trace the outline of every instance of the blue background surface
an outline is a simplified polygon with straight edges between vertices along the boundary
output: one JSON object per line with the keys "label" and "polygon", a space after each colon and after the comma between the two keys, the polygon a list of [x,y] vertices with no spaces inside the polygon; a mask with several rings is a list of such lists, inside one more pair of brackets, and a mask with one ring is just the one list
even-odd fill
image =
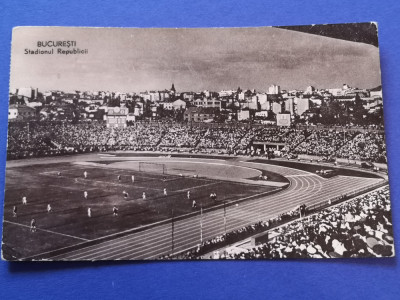
{"label": "blue background surface", "polygon": [[[400,299],[400,269],[397,258],[391,259],[363,259],[309,261],[279,261],[141,262],[73,263],[16,263],[0,262],[0,299],[15,298],[43,299],[74,298],[92,298],[105,299],[113,297],[186,299],[193,298],[302,299]],[[398,1],[342,1],[289,1],[285,0],[263,1],[185,1],[173,0],[151,1],[81,1],[77,0],[47,1],[22,1],[2,0],[0,4],[0,170],[0,186],[4,186],[4,172],[6,153],[7,113],[11,32],[13,26],[86,26],[109,27],[223,27],[289,25],[301,25],[376,21],[379,25],[379,34],[386,132],[388,151],[396,248],[400,252],[400,187],[396,184],[400,178],[399,130],[400,84],[400,32],[399,28],[400,5]],[[0,215],[4,210],[1,204]]]}

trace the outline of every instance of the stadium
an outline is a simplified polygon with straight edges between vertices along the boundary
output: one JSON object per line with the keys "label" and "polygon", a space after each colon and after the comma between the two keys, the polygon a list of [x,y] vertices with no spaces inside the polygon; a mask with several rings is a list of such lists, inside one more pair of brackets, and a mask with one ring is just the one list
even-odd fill
{"label": "stadium", "polygon": [[6,260],[128,260],[222,258],[227,259],[321,257],[345,257],[394,256],[384,134],[381,130],[356,128],[296,128],[235,126],[174,123],[136,123],[126,128],[108,129],[101,123],[10,123],[8,144],[2,254]]}

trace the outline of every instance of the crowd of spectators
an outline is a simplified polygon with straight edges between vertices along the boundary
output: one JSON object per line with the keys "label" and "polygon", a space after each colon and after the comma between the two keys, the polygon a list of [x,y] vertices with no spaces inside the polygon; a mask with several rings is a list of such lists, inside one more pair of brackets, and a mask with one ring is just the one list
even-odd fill
{"label": "crowd of spectators", "polygon": [[227,259],[287,258],[327,258],[350,257],[389,257],[394,255],[393,236],[390,209],[389,188],[385,187],[336,206],[325,209],[314,215],[293,222],[271,231],[277,235],[268,242],[239,253],[224,253]]}
{"label": "crowd of spectators", "polygon": [[271,219],[267,221],[262,221],[252,224],[213,238],[203,242],[195,248],[181,253],[162,256],[160,259],[200,259],[202,255],[206,254],[211,251],[242,240],[247,238],[255,234],[259,233],[283,223],[298,218],[300,214],[300,209],[295,209],[289,212],[281,214],[275,218]]}
{"label": "crowd of spectators", "polygon": [[337,157],[343,158],[347,158],[351,160],[373,161],[374,162],[386,163],[386,146],[383,134],[373,132],[359,133],[355,138],[344,145],[337,153]]}
{"label": "crowd of spectators", "polygon": [[211,251],[217,247],[221,247],[230,243],[236,242],[249,236],[255,234],[264,230],[268,228],[270,222],[259,222],[249,226],[243,227],[237,230],[230,232],[225,235],[220,235],[213,238],[209,240],[203,242],[194,249],[181,253],[161,256],[160,259],[200,259],[202,255],[203,255]]}
{"label": "crowd of spectators", "polygon": [[285,141],[285,137],[286,131],[284,128],[280,127],[275,127],[277,128],[259,128],[255,130],[253,140],[257,142],[267,142],[284,143]]}
{"label": "crowd of spectators", "polygon": [[173,124],[169,129],[162,138],[159,145],[162,147],[167,147],[190,148],[194,148],[198,143],[203,135],[205,130],[200,128],[186,126],[182,124]]}
{"label": "crowd of spectators", "polygon": [[[332,207],[327,208],[313,215],[299,219],[299,210],[295,210],[268,221],[262,221],[239,229],[203,242],[194,249],[177,254],[163,256],[159,259],[199,259],[203,258],[236,259],[271,259],[294,258],[328,258],[351,257],[389,257],[394,255],[393,233],[391,220],[389,188],[386,186]],[[231,244],[240,241],[258,233],[268,231],[269,241],[252,248],[225,247]],[[294,219],[291,223],[279,227],[275,226]]]}
{"label": "crowd of spectators", "polygon": [[107,146],[121,146],[126,147],[129,149],[133,149],[136,147],[156,147],[159,143],[164,134],[168,131],[168,126],[165,124],[158,124],[154,126],[146,126],[140,123],[134,123],[133,125],[125,128],[104,128],[105,131],[109,138],[108,137]]}
{"label": "crowd of spectators", "polygon": [[66,122],[32,122],[28,123],[10,122],[8,142],[8,159],[15,159],[29,157],[100,151],[125,150],[168,151],[173,150],[207,153],[223,153],[243,155],[262,154],[264,150],[258,151],[252,147],[256,142],[277,143],[284,145],[282,153],[293,154],[304,154],[320,156],[335,156],[341,158],[386,163],[386,151],[383,133],[370,132],[362,133],[355,131],[348,131],[332,129],[299,129],[275,127],[221,126],[217,127],[211,126],[190,125],[183,123],[146,123],[134,122],[125,128],[107,128],[103,122],[80,123],[74,124]]}
{"label": "crowd of spectators", "polygon": [[74,125],[67,123],[63,124],[59,123],[57,124],[48,124],[45,128],[41,128],[44,134],[48,133],[53,145],[57,148],[61,148],[70,147],[78,149],[82,149],[86,147],[92,147],[102,145],[107,145],[109,137],[109,133],[101,126],[96,123],[83,123]]}
{"label": "crowd of spectators", "polygon": [[329,156],[333,154],[338,150],[346,143],[350,141],[354,136],[354,132],[349,132],[333,130],[314,130],[308,137],[295,148],[292,152],[296,154],[304,154],[320,156]]}
{"label": "crowd of spectators", "polygon": [[8,151],[14,153],[25,151],[38,150],[44,150],[48,148],[48,140],[44,132],[47,128],[42,129],[33,127],[34,125],[29,126],[28,123],[17,123],[13,124],[10,124],[10,131],[8,137]]}
{"label": "crowd of spectators", "polygon": [[246,128],[242,127],[222,127],[220,128],[210,128],[205,132],[200,141],[197,147],[200,149],[205,148],[220,149],[233,150],[240,144],[241,139],[245,136],[247,132]]}
{"label": "crowd of spectators", "polygon": [[296,146],[306,139],[306,138],[310,133],[306,130],[301,130],[291,129],[286,133],[285,140],[285,150],[286,148],[288,152],[290,152],[297,147]]}

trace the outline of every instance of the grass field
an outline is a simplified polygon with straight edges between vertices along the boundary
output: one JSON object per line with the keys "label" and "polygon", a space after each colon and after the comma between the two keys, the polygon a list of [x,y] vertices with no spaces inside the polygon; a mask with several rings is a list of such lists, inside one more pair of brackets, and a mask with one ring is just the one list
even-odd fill
{"label": "grass field", "polygon": [[[176,217],[199,211],[201,206],[205,209],[211,208],[224,202],[228,203],[273,191],[275,187],[213,179],[201,177],[197,178],[172,174],[164,174],[159,170],[147,170],[148,172],[68,163],[54,163],[8,168],[6,172],[7,177],[5,199],[3,237],[3,256],[11,255],[18,258],[29,256],[101,237],[165,220],[171,218],[172,214]],[[29,228],[32,217],[37,221],[38,232],[31,233]],[[214,191],[217,195],[216,202],[208,197]],[[113,206],[118,207],[118,216],[113,216]],[[22,196],[27,197],[27,205],[22,205]],[[13,217],[13,206],[17,206],[17,216]],[[93,216],[88,217],[87,210],[90,206]],[[192,208],[192,200],[197,201],[197,208]],[[52,213],[46,210],[48,203],[52,208]],[[87,179],[82,175],[85,170],[88,174]],[[89,194],[86,200],[84,196],[85,190]],[[146,199],[142,198],[142,192],[146,192]],[[123,191],[127,192],[129,196],[124,198]],[[190,199],[187,198],[187,191],[190,191]],[[135,178],[133,183],[131,178],[133,174]],[[164,187],[168,192],[164,196]]]}

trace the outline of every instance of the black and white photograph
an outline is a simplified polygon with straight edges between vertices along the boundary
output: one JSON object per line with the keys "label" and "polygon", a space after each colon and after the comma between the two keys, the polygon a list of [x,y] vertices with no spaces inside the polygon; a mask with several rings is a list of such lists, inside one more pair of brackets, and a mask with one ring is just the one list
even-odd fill
{"label": "black and white photograph", "polygon": [[6,174],[2,245],[2,259],[10,261],[182,260],[226,260],[395,257],[383,111],[383,102],[377,23],[366,23],[273,27],[206,28],[109,28],[63,27],[15,27],[12,33]]}

